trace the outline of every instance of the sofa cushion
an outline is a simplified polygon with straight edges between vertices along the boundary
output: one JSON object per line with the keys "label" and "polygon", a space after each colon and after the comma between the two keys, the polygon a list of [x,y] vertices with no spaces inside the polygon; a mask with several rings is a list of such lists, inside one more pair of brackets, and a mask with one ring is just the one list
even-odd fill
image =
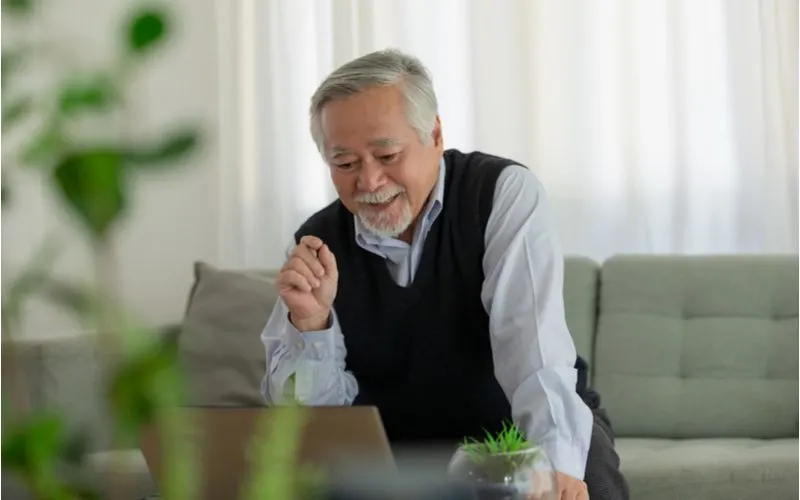
{"label": "sofa cushion", "polygon": [[704,439],[682,440],[619,438],[615,445],[621,460],[621,469],[629,483],[631,498],[653,500],[713,500],[798,498],[798,439],[759,440],[753,439]]}
{"label": "sofa cushion", "polygon": [[190,295],[180,337],[180,356],[190,387],[188,403],[194,405],[219,406],[247,406],[262,405],[264,401],[260,393],[260,386],[266,367],[266,355],[260,336],[277,297],[273,282],[274,274],[266,271],[241,271],[221,270],[204,263],[196,263],[195,268],[195,283]]}
{"label": "sofa cushion", "polygon": [[798,429],[798,264],[797,256],[694,256],[672,257],[648,256],[619,256],[606,261],[601,272],[600,312],[596,342],[595,383],[613,420],[617,434],[623,436],[682,438],[703,437],[750,437],[763,438],[796,437]]}
{"label": "sofa cushion", "polygon": [[590,259],[583,257],[565,257],[564,276],[564,288],[563,292],[566,320],[578,353],[582,357],[593,367],[594,336],[597,313],[597,298],[599,270],[599,265]]}
{"label": "sofa cushion", "polygon": [[16,370],[13,379],[10,373],[4,373],[4,387],[15,379],[25,411],[52,411],[61,416],[70,430],[84,433],[88,438],[88,450],[102,450],[113,446],[113,429],[109,422],[106,400],[108,376],[108,357],[94,335],[86,334],[60,335],[43,338],[15,340],[13,345],[3,342],[4,371],[11,365],[6,364],[12,355]]}

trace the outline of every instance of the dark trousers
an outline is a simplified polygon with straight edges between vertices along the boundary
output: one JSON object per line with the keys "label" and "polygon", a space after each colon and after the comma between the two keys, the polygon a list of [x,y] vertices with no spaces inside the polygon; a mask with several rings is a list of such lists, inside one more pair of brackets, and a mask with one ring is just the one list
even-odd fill
{"label": "dark trousers", "polygon": [[627,482],[620,470],[620,460],[614,448],[614,434],[602,410],[593,410],[594,416],[594,421],[584,480],[587,484],[590,500],[629,500],[630,496]]}
{"label": "dark trousers", "polygon": [[592,411],[594,416],[594,421],[584,480],[587,484],[590,500],[630,500],[628,484],[620,470],[620,460],[614,448],[614,432],[607,414],[601,407],[599,394],[588,386],[587,381],[588,364],[579,357],[576,366],[579,373],[577,391]]}

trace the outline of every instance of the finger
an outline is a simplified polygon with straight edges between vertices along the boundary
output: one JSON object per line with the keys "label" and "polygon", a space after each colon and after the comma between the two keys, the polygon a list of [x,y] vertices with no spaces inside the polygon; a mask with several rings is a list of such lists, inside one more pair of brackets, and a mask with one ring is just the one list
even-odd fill
{"label": "finger", "polygon": [[[319,279],[312,270],[312,269],[305,260],[298,255],[293,255],[288,262],[287,270],[292,270],[304,276],[312,287],[318,287],[320,283]],[[314,263],[321,268],[321,265],[318,261]]]}
{"label": "finger", "polygon": [[545,496],[545,493],[539,490],[534,489],[534,490],[528,492],[524,494],[523,498],[525,499],[523,500],[544,500]]}
{"label": "finger", "polygon": [[323,265],[318,258],[318,252],[300,244],[293,252],[293,257],[300,258],[317,277],[321,277],[326,273]]}
{"label": "finger", "polygon": [[575,497],[576,500],[589,500],[588,487],[585,481],[579,481],[576,485],[575,492],[576,490]]}
{"label": "finger", "polygon": [[561,480],[558,480],[556,486],[557,495],[555,496],[560,500],[574,500],[570,494],[568,490]]}
{"label": "finger", "polygon": [[552,494],[556,492],[556,485],[553,480],[554,478],[548,472],[540,470],[534,470],[531,477],[531,489],[525,496],[525,500],[542,500],[546,498],[552,498]]}
{"label": "finger", "polygon": [[288,269],[283,271],[278,278],[277,283],[279,290],[285,288],[295,289],[306,292],[311,292],[312,287],[307,278],[300,273],[293,269]]}
{"label": "finger", "polygon": [[572,484],[562,493],[562,498],[565,500],[584,500],[584,498],[589,498],[583,496],[584,490],[580,485],[576,485]]}
{"label": "finger", "polygon": [[338,280],[338,269],[335,257],[333,253],[328,246],[329,245],[324,245],[321,249],[319,253],[319,259],[322,265],[324,266],[326,274],[333,280]]}
{"label": "finger", "polygon": [[322,239],[309,235],[305,235],[300,240],[300,244],[305,246],[317,252],[323,245]]}

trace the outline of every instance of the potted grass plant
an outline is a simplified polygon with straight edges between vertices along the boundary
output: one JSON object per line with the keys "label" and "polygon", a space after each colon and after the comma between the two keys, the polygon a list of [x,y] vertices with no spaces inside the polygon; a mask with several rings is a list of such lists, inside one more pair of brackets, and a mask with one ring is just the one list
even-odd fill
{"label": "potted grass plant", "polygon": [[527,439],[514,423],[506,422],[498,433],[486,432],[484,439],[467,438],[461,444],[451,460],[448,469],[449,475],[463,481],[470,483],[478,500],[501,499],[505,500],[528,499],[545,500],[556,499],[555,472],[545,451]]}

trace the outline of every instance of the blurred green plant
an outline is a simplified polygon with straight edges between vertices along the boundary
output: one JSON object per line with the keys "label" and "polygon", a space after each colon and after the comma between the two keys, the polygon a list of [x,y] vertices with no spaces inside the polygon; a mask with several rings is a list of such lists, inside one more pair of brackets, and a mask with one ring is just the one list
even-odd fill
{"label": "blurred green plant", "polygon": [[[84,238],[91,244],[94,275],[88,283],[68,282],[57,277],[52,269],[61,245],[48,237],[26,265],[10,280],[3,280],[2,321],[4,364],[16,362],[14,334],[20,330],[26,301],[38,296],[65,308],[95,332],[112,374],[107,393],[108,408],[115,424],[117,444],[128,445],[138,442],[138,434],[144,425],[157,424],[164,439],[166,469],[162,494],[170,500],[193,500],[197,483],[197,466],[190,442],[182,438],[180,407],[185,390],[179,365],[176,335],[165,335],[132,319],[121,304],[115,279],[116,269],[112,244],[116,230],[131,210],[131,179],[142,172],[170,169],[180,164],[202,145],[201,127],[180,125],[158,134],[159,139],[149,142],[133,141],[120,132],[115,140],[103,137],[78,137],[73,119],[89,114],[107,119],[108,129],[114,131],[115,115],[126,109],[126,85],[131,74],[167,43],[175,21],[169,8],[150,5],[132,9],[119,29],[120,49],[111,67],[69,73],[54,90],[38,95],[18,92],[13,83],[38,53],[21,44],[2,43],[2,134],[32,120],[40,124],[6,160],[7,147],[3,146],[2,204],[6,210],[14,195],[8,172],[16,169],[34,172],[53,188],[61,206],[78,221]],[[2,444],[2,468],[18,477],[33,496],[41,500],[92,499],[101,495],[88,480],[84,463],[87,438],[70,430],[57,414],[29,408],[13,394],[5,394],[5,389],[24,381],[13,365],[3,367],[13,380],[4,384]],[[290,459],[295,454],[303,415],[298,408],[289,408],[268,428],[262,429],[254,445],[259,462],[275,455]],[[297,477],[291,465],[275,474],[273,465],[254,477],[247,491],[248,498],[293,498],[283,495],[297,490]],[[30,23],[41,4],[34,0],[2,0],[3,22]],[[129,499],[124,490],[114,490],[116,496]]]}

